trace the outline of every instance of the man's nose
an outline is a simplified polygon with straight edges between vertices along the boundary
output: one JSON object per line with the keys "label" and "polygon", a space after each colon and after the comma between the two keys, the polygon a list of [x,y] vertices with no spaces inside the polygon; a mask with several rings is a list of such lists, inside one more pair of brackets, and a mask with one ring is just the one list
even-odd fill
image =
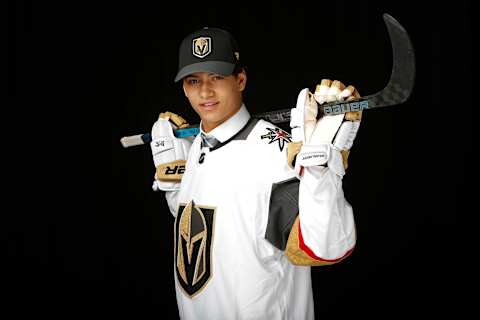
{"label": "man's nose", "polygon": [[207,98],[213,96],[214,91],[213,90],[210,83],[208,81],[204,81],[201,86],[200,91],[200,96],[203,98]]}

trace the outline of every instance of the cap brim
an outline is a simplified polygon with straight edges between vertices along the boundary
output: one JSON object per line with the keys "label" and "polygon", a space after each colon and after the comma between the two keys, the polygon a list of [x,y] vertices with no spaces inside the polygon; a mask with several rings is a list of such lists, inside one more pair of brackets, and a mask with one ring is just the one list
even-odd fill
{"label": "cap brim", "polygon": [[187,76],[194,73],[199,72],[209,72],[227,76],[232,74],[234,70],[235,65],[231,63],[220,61],[206,61],[204,62],[197,63],[186,66],[179,71],[176,76],[174,81],[177,82]]}

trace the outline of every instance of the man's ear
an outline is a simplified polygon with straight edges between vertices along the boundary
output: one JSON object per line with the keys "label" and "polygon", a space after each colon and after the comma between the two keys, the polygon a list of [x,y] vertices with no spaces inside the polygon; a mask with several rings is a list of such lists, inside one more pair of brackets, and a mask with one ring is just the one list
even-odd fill
{"label": "man's ear", "polygon": [[237,74],[237,83],[239,87],[239,91],[244,91],[245,87],[246,87],[247,77],[245,70],[243,70],[243,71]]}

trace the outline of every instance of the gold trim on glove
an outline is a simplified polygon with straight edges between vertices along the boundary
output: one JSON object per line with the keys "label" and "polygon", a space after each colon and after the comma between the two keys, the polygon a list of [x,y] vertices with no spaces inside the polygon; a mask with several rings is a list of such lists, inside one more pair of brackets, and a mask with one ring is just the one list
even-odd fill
{"label": "gold trim on glove", "polygon": [[180,182],[183,176],[185,169],[186,160],[177,160],[168,163],[157,165],[156,170],[155,179],[162,181]]}
{"label": "gold trim on glove", "polygon": [[295,159],[297,155],[300,151],[301,147],[302,147],[303,143],[299,141],[300,142],[289,142],[287,145],[287,162],[289,166],[293,169],[295,167],[294,164]]}
{"label": "gold trim on glove", "polygon": [[348,167],[348,159],[350,151],[351,150],[341,150],[340,153],[341,151],[342,159],[345,172],[346,171]]}
{"label": "gold trim on glove", "polygon": [[[363,111],[352,111],[345,113],[345,120],[352,121],[361,121]],[[352,100],[357,99],[361,97],[359,93],[354,86],[350,86],[347,88],[353,87],[351,89],[352,91],[351,95],[345,100],[348,102]]]}
{"label": "gold trim on glove", "polygon": [[188,122],[182,117],[174,113],[168,111],[166,112],[160,113],[159,118],[163,119],[167,119],[171,121],[173,124],[179,128],[184,128],[189,126]]}

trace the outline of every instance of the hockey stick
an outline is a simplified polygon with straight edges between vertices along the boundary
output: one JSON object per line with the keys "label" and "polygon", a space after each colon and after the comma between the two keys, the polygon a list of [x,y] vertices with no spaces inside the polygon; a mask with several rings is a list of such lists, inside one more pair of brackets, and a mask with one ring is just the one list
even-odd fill
{"label": "hockey stick", "polygon": [[[341,102],[337,101],[333,102],[325,103],[319,106],[319,116],[327,115],[335,115],[353,111],[359,111],[396,105],[404,103],[410,96],[413,89],[415,78],[415,57],[413,47],[407,32],[393,17],[385,13],[383,17],[389,35],[392,48],[392,70],[389,81],[385,88],[375,94],[369,95],[348,102]],[[291,108],[272,111],[254,115],[252,116],[258,118],[263,118],[275,124],[290,122]],[[122,145],[126,148],[132,146],[149,143],[151,139],[150,133],[145,133],[121,138]],[[198,125],[186,128],[174,130],[175,136],[182,138],[198,134],[199,130]]]}

